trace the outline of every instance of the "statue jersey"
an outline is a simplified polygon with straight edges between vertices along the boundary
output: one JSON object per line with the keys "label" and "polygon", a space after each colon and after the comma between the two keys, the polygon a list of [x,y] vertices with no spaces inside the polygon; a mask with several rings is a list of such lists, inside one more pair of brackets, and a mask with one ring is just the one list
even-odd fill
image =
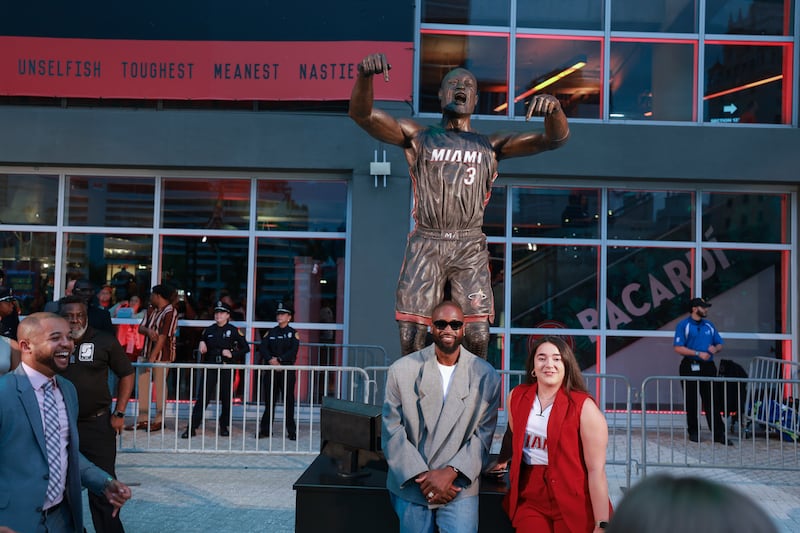
{"label": "statue jersey", "polygon": [[410,161],[410,173],[414,188],[414,203],[413,216],[417,225],[423,228],[438,230],[456,230],[482,228],[484,209],[490,198],[492,185],[497,176],[497,161],[488,137],[472,132],[447,131],[437,127],[431,127],[418,134],[419,150],[415,161]]}

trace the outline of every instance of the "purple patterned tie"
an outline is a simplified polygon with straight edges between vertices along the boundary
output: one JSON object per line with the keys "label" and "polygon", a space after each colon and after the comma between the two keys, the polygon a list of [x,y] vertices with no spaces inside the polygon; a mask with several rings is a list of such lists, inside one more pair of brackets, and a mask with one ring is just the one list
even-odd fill
{"label": "purple patterned tie", "polygon": [[61,465],[60,442],[60,428],[57,405],[55,400],[53,380],[49,380],[43,385],[44,397],[44,417],[45,425],[44,429],[49,469],[49,477],[46,495],[48,501],[53,502],[58,498],[62,480]]}

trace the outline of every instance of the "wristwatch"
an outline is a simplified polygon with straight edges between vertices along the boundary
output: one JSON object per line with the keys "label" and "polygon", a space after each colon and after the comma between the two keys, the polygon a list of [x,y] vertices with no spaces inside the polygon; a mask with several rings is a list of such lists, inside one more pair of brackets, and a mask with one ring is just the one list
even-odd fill
{"label": "wristwatch", "polygon": [[597,527],[604,530],[607,529],[608,525],[608,522],[606,521],[598,521],[596,525],[596,527]]}
{"label": "wristwatch", "polygon": [[113,416],[119,418],[123,418],[125,417],[125,413],[122,411],[116,410],[113,412]]}

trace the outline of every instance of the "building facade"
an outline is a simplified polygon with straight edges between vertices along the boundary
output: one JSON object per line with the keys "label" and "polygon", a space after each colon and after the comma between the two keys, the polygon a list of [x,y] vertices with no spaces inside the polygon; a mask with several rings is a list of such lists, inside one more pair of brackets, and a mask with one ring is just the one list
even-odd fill
{"label": "building facade", "polygon": [[[274,322],[274,310],[279,302],[293,305],[303,340],[384,346],[391,358],[400,350],[394,318],[394,290],[410,223],[411,187],[402,150],[374,141],[347,118],[347,98],[359,58],[385,49],[393,66],[388,83],[377,80],[379,106],[395,115],[435,124],[439,116],[436,93],[443,74],[462,65],[477,76],[481,95],[473,126],[480,132],[542,128],[541,120],[524,121],[525,98],[539,91],[556,95],[570,120],[571,140],[558,151],[502,162],[486,215],[496,310],[489,356],[496,368],[522,369],[530,339],[558,328],[573,341],[584,369],[625,375],[635,384],[648,375],[676,374],[679,360],[671,348],[674,324],[686,315],[689,298],[701,294],[714,304],[710,314],[726,340],[725,356],[744,362],[756,355],[797,360],[797,194],[800,163],[798,120],[798,18],[796,1],[670,0],[635,2],[629,0],[374,2],[351,0],[335,7],[312,1],[320,9],[222,4],[163,11],[147,5],[132,19],[93,20],[86,12],[35,12],[23,5],[0,28],[0,44],[14,53],[0,107],[0,261],[27,314],[62,293],[69,277],[79,275],[112,287],[119,299],[135,292],[145,298],[155,282],[173,283],[183,301],[182,337],[190,350],[195,332],[208,323],[207,304],[225,293],[241,304],[242,324],[251,340]],[[282,83],[293,53],[274,46],[276,59],[221,61],[204,86],[183,86],[192,61],[171,58],[168,43],[191,57],[233,42],[236,56],[290,41],[311,56],[332,45],[346,60],[305,64],[304,74]],[[121,82],[102,61],[123,60],[142,43],[157,50]],[[86,52],[84,39],[111,58],[70,60],[57,54],[58,47]],[[97,88],[67,76],[67,68],[100,78]],[[280,91],[304,91],[300,79],[318,82],[303,98],[287,99]],[[389,175],[372,176],[370,162],[390,162]],[[178,99],[181,89],[197,97]],[[381,96],[394,83],[400,91]]]}

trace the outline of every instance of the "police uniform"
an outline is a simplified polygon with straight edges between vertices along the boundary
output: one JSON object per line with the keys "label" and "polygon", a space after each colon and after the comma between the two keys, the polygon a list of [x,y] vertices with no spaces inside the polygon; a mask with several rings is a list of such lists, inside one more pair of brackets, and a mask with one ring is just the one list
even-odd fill
{"label": "police uniform", "polygon": [[[67,368],[62,375],[74,384],[78,395],[79,410],[77,424],[80,443],[80,452],[93,463],[116,478],[115,470],[116,450],[116,433],[111,424],[111,412],[112,396],[108,386],[109,369],[119,378],[134,374],[134,369],[117,339],[106,332],[96,330],[89,325],[80,343],[76,343]],[[97,495],[89,491],[88,496],[90,509],[95,527],[98,531],[111,532],[124,532],[119,515],[112,517],[114,508],[104,495]]]}
{"label": "police uniform", "polygon": [[[0,336],[6,337],[15,340],[17,339],[17,329],[20,321],[16,307],[15,305],[10,314],[0,319]],[[9,302],[13,306],[16,298],[13,294],[13,289],[0,286],[0,302]]]}
{"label": "police uniform", "polygon": [[489,138],[478,133],[444,130],[438,127],[431,127],[419,133],[416,139],[420,148],[410,171],[413,184],[415,230],[409,235],[396,293],[396,320],[429,325],[431,310],[443,300],[445,283],[449,281],[451,286],[451,299],[462,307],[466,321],[493,321],[494,313],[487,245],[482,229],[485,206],[488,202],[497,172],[497,160]]}
{"label": "police uniform", "polygon": [[[232,371],[227,369],[204,369],[201,377],[198,381],[198,392],[197,399],[193,408],[190,427],[184,434],[188,437],[189,432],[193,435],[196,429],[201,426],[204,412],[212,398],[216,398],[218,403],[223,404],[218,422],[219,431],[222,436],[227,436],[230,417]],[[219,326],[216,322],[202,330],[201,341],[205,343],[207,350],[203,357],[202,362],[208,364],[238,364],[243,362],[245,356],[249,350],[249,346],[246,340],[240,333],[238,328],[229,323]],[[230,308],[222,302],[217,302],[214,312],[224,311],[230,315]],[[229,350],[232,354],[231,359],[222,355],[223,350]],[[219,380],[219,396],[217,396],[217,384]]]}
{"label": "police uniform", "polygon": [[[296,370],[278,371],[269,370],[264,372],[264,394],[269,400],[261,419],[259,437],[265,437],[270,436],[274,417],[274,406],[280,395],[284,394],[284,412],[287,436],[291,440],[296,439],[296,426],[294,413],[295,407],[295,400],[294,393],[296,378]],[[296,330],[288,325],[282,328],[278,326],[272,328],[263,337],[259,347],[260,363],[267,366],[272,357],[276,357],[282,365],[295,365],[300,341]],[[281,305],[275,314],[285,313],[293,314],[291,310]]]}

